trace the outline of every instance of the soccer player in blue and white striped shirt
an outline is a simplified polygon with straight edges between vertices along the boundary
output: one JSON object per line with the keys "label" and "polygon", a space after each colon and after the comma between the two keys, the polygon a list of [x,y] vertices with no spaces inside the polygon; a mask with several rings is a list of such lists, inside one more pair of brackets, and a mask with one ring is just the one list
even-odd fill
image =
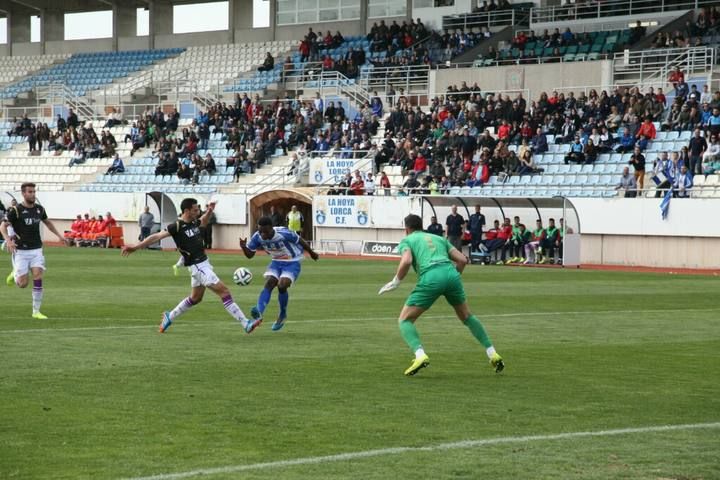
{"label": "soccer player in blue and white striped shirt", "polygon": [[317,261],[319,257],[307,242],[294,232],[284,227],[274,227],[270,217],[264,216],[258,220],[258,229],[252,236],[250,240],[240,238],[240,246],[247,258],[253,258],[257,250],[261,249],[270,255],[272,259],[265,273],[266,283],[258,299],[257,305],[251,309],[251,314],[254,320],[261,319],[267,305],[270,301],[273,289],[277,286],[280,311],[277,321],[273,323],[272,330],[276,331],[282,328],[287,317],[287,308],[289,300],[288,288],[297,280],[301,271],[301,262],[304,257],[304,251],[307,251],[312,259]]}

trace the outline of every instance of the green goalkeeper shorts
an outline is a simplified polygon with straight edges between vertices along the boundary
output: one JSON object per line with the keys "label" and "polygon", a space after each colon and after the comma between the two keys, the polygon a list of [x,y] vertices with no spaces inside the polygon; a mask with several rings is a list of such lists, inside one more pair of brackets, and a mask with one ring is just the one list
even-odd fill
{"label": "green goalkeeper shorts", "polygon": [[428,310],[440,296],[444,296],[448,303],[452,306],[460,305],[466,301],[466,297],[460,274],[457,271],[453,266],[446,266],[444,265],[433,268],[425,273],[419,278],[418,282],[406,301],[405,305],[410,306],[417,306]]}

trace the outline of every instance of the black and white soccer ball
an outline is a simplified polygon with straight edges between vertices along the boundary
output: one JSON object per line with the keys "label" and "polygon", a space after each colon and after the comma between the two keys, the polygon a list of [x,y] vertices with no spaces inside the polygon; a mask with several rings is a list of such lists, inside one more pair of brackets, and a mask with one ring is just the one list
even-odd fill
{"label": "black and white soccer ball", "polygon": [[233,275],[233,279],[234,283],[240,286],[245,286],[249,285],[252,281],[253,275],[251,271],[244,267],[241,267],[236,269]]}

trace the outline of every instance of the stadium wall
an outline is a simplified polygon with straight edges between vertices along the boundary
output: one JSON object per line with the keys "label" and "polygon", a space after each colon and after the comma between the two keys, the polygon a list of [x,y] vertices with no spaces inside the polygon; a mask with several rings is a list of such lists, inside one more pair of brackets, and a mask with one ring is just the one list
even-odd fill
{"label": "stadium wall", "polygon": [[[568,226],[581,233],[581,262],[592,264],[681,268],[720,268],[720,224],[716,220],[720,205],[720,199],[675,199],[671,201],[668,219],[662,220],[660,212],[660,199],[651,198],[631,199],[576,198],[568,200],[574,206],[564,212],[558,208],[539,210],[544,224],[551,217],[558,219],[566,214]],[[314,242],[326,245],[343,241],[345,253],[358,253],[362,240],[398,241],[404,236],[402,218],[410,212],[421,214],[426,224],[434,213],[443,224],[450,207],[430,207],[428,203],[412,197],[334,197],[318,196],[314,198],[312,218]],[[147,199],[142,193],[106,194],[80,192],[43,192],[39,199],[48,209],[48,213],[60,229],[67,229],[77,213],[103,214],[109,210],[124,225],[126,242],[134,242],[138,235],[137,219]],[[253,227],[247,224],[248,200],[244,195],[218,195],[218,225],[214,227],[215,249],[237,249],[237,238],[252,233]],[[533,225],[539,213],[531,208],[505,209],[482,207],[489,227],[497,219],[519,215],[526,225]],[[160,217],[155,203],[149,202],[157,221]],[[177,206],[182,196],[172,195],[169,199]],[[466,217],[468,212],[459,201],[459,213]],[[464,198],[469,210],[473,210],[472,198]],[[204,204],[209,199],[199,195],[198,200]]]}
{"label": "stadium wall", "polygon": [[118,50],[120,51],[141,50],[149,48],[149,36],[140,36],[138,37],[118,37]]}
{"label": "stadium wall", "polygon": [[[720,268],[720,224],[714,221],[720,208],[720,199],[676,199],[672,201],[667,221],[662,219],[659,206],[661,200],[653,198],[629,199],[576,198],[570,200],[574,207],[565,211],[567,226],[581,232],[581,263],[591,264],[685,268]],[[411,200],[405,196],[406,208],[388,206],[367,209],[371,212],[364,226],[358,226],[354,219],[359,215],[357,210],[343,204],[345,220],[325,220],[325,226],[319,226],[315,217],[315,242],[330,250],[336,250],[338,241],[342,241],[344,253],[358,253],[361,240],[398,241],[403,235],[402,224],[395,218],[407,211],[422,214],[425,224],[429,223],[429,217],[434,214],[443,225],[450,207],[436,207],[434,211],[426,204],[410,204]],[[533,208],[505,208],[502,213],[498,207],[482,207],[488,227],[497,219],[518,215],[523,223],[533,226],[538,214]],[[317,197],[314,203],[314,218],[320,208],[329,218],[332,205],[328,205],[327,197]],[[563,215],[562,209],[540,209],[540,216],[546,226],[549,218],[560,219]],[[467,218],[467,209],[458,201],[460,214]],[[473,211],[473,199],[465,198],[469,211]],[[391,211],[392,221],[377,219]],[[351,223],[353,227],[341,227]]]}
{"label": "stadium wall", "polygon": [[[57,54],[80,53],[103,51],[113,51],[113,42],[112,38],[101,38],[103,39],[83,40],[51,41],[47,41],[45,44],[46,54]],[[37,54],[41,54],[39,43],[38,45],[38,50]]]}
{"label": "stadium wall", "polygon": [[526,100],[539,98],[541,92],[550,92],[566,87],[575,87],[608,85],[612,84],[613,74],[612,61],[608,60],[593,61],[572,63],[566,62],[547,64],[520,65],[474,68],[456,68],[432,70],[430,74],[430,92],[445,92],[448,86],[455,85],[460,86],[464,80],[469,86],[476,82],[480,85],[483,91],[518,90],[528,90]]}
{"label": "stadium wall", "polygon": [[[161,34],[155,36],[155,49],[163,49],[181,47],[198,46],[224,44],[228,43],[228,31],[216,31],[214,32],[204,32],[176,34]],[[246,41],[259,41],[254,39],[246,39]],[[239,39],[238,43],[243,43]]]}

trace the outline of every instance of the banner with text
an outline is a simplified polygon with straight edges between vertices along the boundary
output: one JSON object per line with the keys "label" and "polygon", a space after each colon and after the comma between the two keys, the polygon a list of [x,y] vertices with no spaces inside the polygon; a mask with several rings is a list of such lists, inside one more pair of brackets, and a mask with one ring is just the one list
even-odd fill
{"label": "banner with text", "polygon": [[349,159],[326,157],[321,158],[313,158],[310,160],[309,175],[309,183],[315,185],[330,185],[339,183],[347,173],[352,173],[356,170],[360,170],[364,175],[371,171],[371,163],[368,158],[358,159]]}
{"label": "banner with text", "polygon": [[401,256],[398,250],[399,242],[371,241],[363,241],[361,254],[365,256]]}
{"label": "banner with text", "polygon": [[315,226],[322,227],[349,227],[362,228],[371,226],[370,215],[370,209],[372,197],[364,196],[318,196],[314,198],[313,207],[313,215]]}

